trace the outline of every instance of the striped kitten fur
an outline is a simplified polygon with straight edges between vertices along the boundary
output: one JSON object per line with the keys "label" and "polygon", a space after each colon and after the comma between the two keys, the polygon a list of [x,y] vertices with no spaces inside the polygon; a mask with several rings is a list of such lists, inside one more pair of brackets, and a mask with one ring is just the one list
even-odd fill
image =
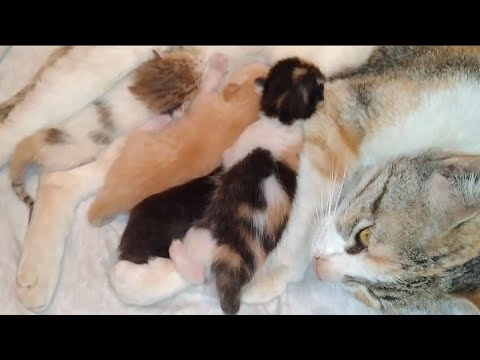
{"label": "striped kitten fur", "polygon": [[222,172],[216,176],[216,187],[205,213],[186,234],[182,241],[174,240],[168,251],[179,273],[187,280],[194,283],[202,283],[205,279],[205,268],[210,268],[215,281],[222,310],[229,315],[239,312],[242,290],[277,245],[288,219],[292,202],[295,196],[298,159],[303,144],[302,123],[323,103],[323,84],[325,79],[318,68],[297,58],[286,58],[274,64],[265,78],[256,81],[262,92],[261,109],[262,117],[247,128],[231,148],[227,149],[223,155]]}
{"label": "striped kitten fur", "polygon": [[24,178],[26,170],[34,164],[49,172],[69,169],[94,160],[114,139],[149,121],[155,122],[157,130],[167,125],[174,111],[178,110],[176,116],[180,116],[181,111],[197,94],[204,79],[204,65],[191,51],[177,50],[160,54],[156,52],[151,60],[146,61],[111,90],[64,123],[55,127],[40,130],[22,140],[15,148],[10,164],[10,179],[17,196],[29,207],[31,215],[34,201],[25,190]]}

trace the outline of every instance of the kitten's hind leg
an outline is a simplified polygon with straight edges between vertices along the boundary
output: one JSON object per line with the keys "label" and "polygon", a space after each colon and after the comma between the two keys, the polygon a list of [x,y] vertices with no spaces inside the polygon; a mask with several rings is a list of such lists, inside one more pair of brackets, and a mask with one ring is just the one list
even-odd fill
{"label": "kitten's hind leg", "polygon": [[95,191],[103,184],[105,175],[110,165],[119,153],[124,144],[125,138],[121,138],[111,145],[95,162],[67,171],[42,174],[40,178],[36,202],[23,246],[22,254],[17,273],[17,296],[25,307],[35,312],[44,311],[48,306],[54,294],[60,273],[66,238],[69,233],[74,218],[76,206],[82,198]]}
{"label": "kitten's hind leg", "polygon": [[144,306],[151,305],[171,297],[185,289],[189,288],[192,284],[183,278],[177,271],[175,265],[170,259],[162,258],[155,258],[144,264],[138,264],[125,260],[117,262],[112,269],[110,278],[114,290],[120,300],[126,304]]}

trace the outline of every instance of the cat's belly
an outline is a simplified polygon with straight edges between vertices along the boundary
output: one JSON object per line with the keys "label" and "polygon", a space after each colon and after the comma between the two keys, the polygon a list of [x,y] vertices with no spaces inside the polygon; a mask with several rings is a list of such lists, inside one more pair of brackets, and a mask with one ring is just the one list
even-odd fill
{"label": "cat's belly", "polygon": [[360,162],[366,165],[371,165],[395,156],[414,154],[432,148],[437,148],[447,151],[457,151],[473,153],[480,153],[480,85],[472,82],[462,82],[452,88],[439,91],[425,98],[423,102],[415,110],[389,123],[392,124],[381,129],[365,142],[361,149]]}

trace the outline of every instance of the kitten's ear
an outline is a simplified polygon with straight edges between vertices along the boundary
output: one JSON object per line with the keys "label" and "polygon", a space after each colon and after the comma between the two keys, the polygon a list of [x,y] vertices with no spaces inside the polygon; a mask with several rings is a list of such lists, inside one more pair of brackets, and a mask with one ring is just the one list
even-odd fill
{"label": "kitten's ear", "polygon": [[438,166],[433,173],[429,182],[431,194],[432,207],[439,217],[439,221],[450,228],[455,227],[475,216],[480,212],[480,156],[458,155],[439,160]]}
{"label": "kitten's ear", "polygon": [[260,95],[262,95],[264,90],[264,87],[266,79],[264,77],[260,77],[256,79],[255,80],[254,84],[255,88],[255,91]]}
{"label": "kitten's ear", "polygon": [[224,88],[222,92],[223,97],[226,102],[230,101],[235,95],[239,90],[241,88],[241,84],[229,83]]}

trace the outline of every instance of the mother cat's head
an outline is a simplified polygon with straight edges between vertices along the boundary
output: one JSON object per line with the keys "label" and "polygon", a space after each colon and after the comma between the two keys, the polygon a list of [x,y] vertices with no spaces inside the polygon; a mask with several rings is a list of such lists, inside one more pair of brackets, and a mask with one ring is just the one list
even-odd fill
{"label": "mother cat's head", "polygon": [[357,298],[368,305],[387,312],[397,312],[403,310],[424,309],[447,297],[480,287],[480,156],[428,152],[420,155],[395,159],[380,167],[365,169],[352,176],[344,186],[341,204],[321,231],[321,236],[316,239],[314,267],[320,280],[340,281],[352,291]]}

